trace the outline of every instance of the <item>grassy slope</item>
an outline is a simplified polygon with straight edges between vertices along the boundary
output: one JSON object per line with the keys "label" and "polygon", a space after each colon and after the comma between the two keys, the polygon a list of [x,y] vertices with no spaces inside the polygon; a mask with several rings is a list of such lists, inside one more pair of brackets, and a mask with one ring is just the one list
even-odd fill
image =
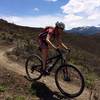
{"label": "grassy slope", "polygon": [[[71,58],[71,62],[77,65],[81,66],[81,68],[80,68],[87,77],[86,76],[87,80],[87,83],[89,79],[89,84],[91,80],[95,80],[93,79],[97,76],[96,75],[100,77],[100,51],[99,53],[100,49],[100,37],[98,35],[92,36],[83,36],[67,34],[64,34],[63,39],[66,44],[69,44],[72,49]],[[7,22],[2,21],[4,22],[0,22],[0,37],[1,41],[14,42],[16,43],[17,40],[31,40],[31,38],[34,42],[35,46],[34,48],[36,48],[37,44],[37,39],[38,33],[43,29],[39,28],[33,28],[18,26],[14,24],[11,24]],[[91,76],[93,77],[88,77]]]}

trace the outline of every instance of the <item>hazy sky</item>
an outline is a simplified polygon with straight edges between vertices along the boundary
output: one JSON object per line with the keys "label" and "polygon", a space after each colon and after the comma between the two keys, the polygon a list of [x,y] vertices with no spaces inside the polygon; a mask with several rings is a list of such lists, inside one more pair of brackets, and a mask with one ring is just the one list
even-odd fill
{"label": "hazy sky", "polygon": [[0,18],[6,19],[7,21],[12,22],[19,25],[35,27],[44,27],[50,25],[54,25],[56,21],[61,21],[65,23],[66,25],[66,29],[69,29],[74,27],[83,26],[96,26],[100,25],[100,0],[0,0]]}

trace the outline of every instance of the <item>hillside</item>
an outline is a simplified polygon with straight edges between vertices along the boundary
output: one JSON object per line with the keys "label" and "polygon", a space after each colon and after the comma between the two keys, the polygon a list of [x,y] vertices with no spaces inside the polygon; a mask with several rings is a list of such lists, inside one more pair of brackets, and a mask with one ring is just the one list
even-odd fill
{"label": "hillside", "polygon": [[29,38],[33,38],[34,35],[34,37],[38,35],[36,34],[41,31],[42,28],[34,28],[28,27],[24,26],[26,27],[22,26],[19,26],[12,23],[8,23],[8,22],[2,19],[0,19],[0,38],[1,40],[5,40],[9,42],[13,42],[19,39]]}
{"label": "hillside", "polygon": [[[63,42],[64,40],[65,44],[68,44],[71,49],[70,62],[78,66],[78,67],[81,71],[85,78],[86,83],[86,87],[91,88],[91,86],[94,90],[95,85],[97,88],[95,89],[99,90],[98,86],[99,86],[100,82],[98,82],[99,84],[94,84],[96,80],[98,80],[100,81],[100,61],[100,37],[99,33],[91,35],[84,35],[84,36],[79,34],[71,33],[65,33],[63,37]],[[21,26],[16,25],[12,23],[8,23],[7,21],[0,19],[0,45],[7,45],[4,47],[6,47],[13,44],[13,50],[9,52],[6,52],[7,56],[14,62],[16,62],[20,64],[24,64],[25,62],[26,57],[33,53],[38,53],[37,46],[38,48],[37,39],[38,33],[41,32],[42,28],[33,28]],[[2,58],[1,61],[2,63]],[[1,75],[3,74],[2,72]],[[56,100],[55,98],[54,100]],[[21,68],[20,69],[21,71]],[[14,69],[13,70],[14,72]]]}
{"label": "hillside", "polygon": [[99,53],[100,49],[100,33],[96,34],[83,36],[81,35],[76,35],[73,33],[74,34],[67,33],[67,35],[65,37],[68,42],[72,45],[76,46],[86,51],[99,57],[100,57],[100,51]]}

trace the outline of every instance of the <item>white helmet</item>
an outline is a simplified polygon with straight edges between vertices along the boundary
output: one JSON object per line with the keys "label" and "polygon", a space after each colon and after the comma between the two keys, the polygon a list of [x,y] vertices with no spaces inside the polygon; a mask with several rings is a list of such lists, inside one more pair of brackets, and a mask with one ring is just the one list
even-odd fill
{"label": "white helmet", "polygon": [[65,24],[61,22],[59,22],[57,21],[55,25],[57,27],[63,29],[65,28]]}

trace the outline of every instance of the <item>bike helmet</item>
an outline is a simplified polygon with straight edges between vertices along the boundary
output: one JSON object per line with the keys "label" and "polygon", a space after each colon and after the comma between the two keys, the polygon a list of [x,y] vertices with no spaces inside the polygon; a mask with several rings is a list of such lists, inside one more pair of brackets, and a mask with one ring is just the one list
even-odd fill
{"label": "bike helmet", "polygon": [[55,25],[57,27],[63,29],[65,28],[65,24],[63,22],[59,22],[57,21]]}

